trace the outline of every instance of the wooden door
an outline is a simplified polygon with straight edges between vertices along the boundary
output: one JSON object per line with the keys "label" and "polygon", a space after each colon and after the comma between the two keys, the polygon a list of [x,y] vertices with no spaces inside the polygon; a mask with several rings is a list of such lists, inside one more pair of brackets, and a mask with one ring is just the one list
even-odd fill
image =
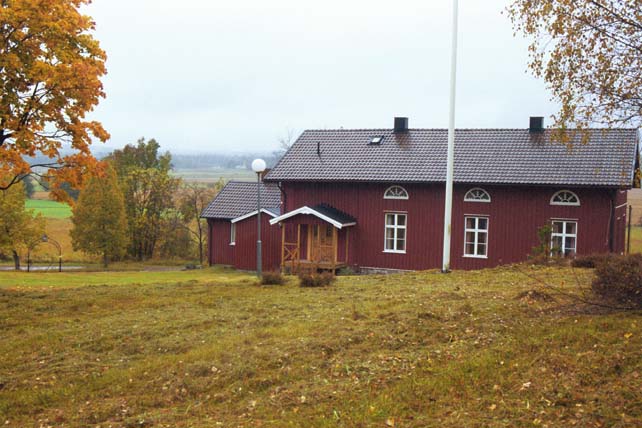
{"label": "wooden door", "polygon": [[329,225],[314,225],[311,227],[310,238],[310,261],[317,263],[333,263],[334,259],[335,250],[333,238],[334,230],[333,226]]}

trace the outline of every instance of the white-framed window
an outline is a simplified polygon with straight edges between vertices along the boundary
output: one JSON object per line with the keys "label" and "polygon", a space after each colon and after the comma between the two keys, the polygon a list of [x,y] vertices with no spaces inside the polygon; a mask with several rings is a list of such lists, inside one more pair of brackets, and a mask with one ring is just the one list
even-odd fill
{"label": "white-framed window", "polygon": [[557,192],[551,197],[550,204],[553,205],[578,206],[580,206],[580,200],[578,196],[573,192],[569,190],[562,190]]}
{"label": "white-framed window", "polygon": [[384,195],[384,199],[398,199],[405,200],[409,199],[409,196],[407,191],[402,187],[400,186],[396,185],[390,187],[385,191]]}
{"label": "white-framed window", "polygon": [[465,194],[464,201],[469,202],[484,202],[491,203],[491,198],[488,192],[481,188],[472,188]]}
{"label": "white-framed window", "polygon": [[385,233],[384,252],[399,253],[406,253],[407,215],[403,213],[385,213]]}
{"label": "white-framed window", "polygon": [[554,255],[562,255],[566,256],[575,254],[577,249],[577,221],[573,220],[561,220],[554,219],[551,224],[552,228],[551,237],[551,253]]}
{"label": "white-framed window", "polygon": [[487,217],[467,216],[465,218],[465,231],[464,254],[465,257],[487,258],[488,246],[488,230],[489,220]]}
{"label": "white-framed window", "polygon": [[230,223],[230,245],[235,245],[236,241],[236,223]]}

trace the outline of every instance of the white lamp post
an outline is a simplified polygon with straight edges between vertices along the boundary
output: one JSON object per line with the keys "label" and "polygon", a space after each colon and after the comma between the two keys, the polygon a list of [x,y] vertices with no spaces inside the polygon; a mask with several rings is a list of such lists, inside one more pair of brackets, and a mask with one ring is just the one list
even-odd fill
{"label": "white lamp post", "polygon": [[448,141],[447,158],[447,167],[445,197],[443,248],[442,272],[446,272],[450,271],[451,233],[452,207],[453,188],[454,166],[455,123],[456,74],[457,66],[457,48],[458,14],[458,0],[453,0],[453,15],[452,34],[451,57],[450,96]]}
{"label": "white lamp post", "polygon": [[261,206],[260,191],[261,177],[262,173],[266,170],[266,165],[265,161],[259,158],[254,160],[251,165],[252,169],[257,175],[257,276],[260,277],[262,276],[262,253],[261,230]]}

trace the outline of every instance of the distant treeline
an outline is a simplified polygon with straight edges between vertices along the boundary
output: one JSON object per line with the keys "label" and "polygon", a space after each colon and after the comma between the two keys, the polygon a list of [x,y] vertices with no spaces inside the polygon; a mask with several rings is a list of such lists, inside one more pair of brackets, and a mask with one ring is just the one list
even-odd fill
{"label": "distant treeline", "polygon": [[238,168],[249,169],[253,160],[257,158],[261,158],[265,160],[269,167],[272,167],[278,160],[282,154],[282,152],[266,154],[256,154],[258,153],[249,154],[172,154],[172,163],[175,169],[195,169],[224,168],[229,169]]}
{"label": "distant treeline", "polygon": [[[239,168],[249,169],[253,159],[260,158],[264,159],[269,167],[273,167],[285,151],[276,151],[271,153],[226,154],[216,153],[186,154],[177,154],[171,153],[172,163],[173,168],[178,169],[199,169],[222,168],[230,169]],[[52,160],[44,156],[36,156],[27,160],[33,164],[46,164]],[[103,159],[111,154],[111,151],[102,150],[93,152],[97,159]],[[63,149],[61,153],[66,154]]]}

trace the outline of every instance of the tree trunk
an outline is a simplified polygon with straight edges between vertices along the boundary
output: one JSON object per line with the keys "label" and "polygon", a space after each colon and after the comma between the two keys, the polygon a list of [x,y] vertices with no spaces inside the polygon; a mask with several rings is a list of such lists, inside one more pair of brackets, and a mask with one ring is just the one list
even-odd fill
{"label": "tree trunk", "polygon": [[20,262],[20,257],[16,250],[12,250],[13,256],[14,266],[16,271],[19,271],[21,267]]}
{"label": "tree trunk", "polygon": [[103,264],[104,268],[107,268],[109,263],[109,257],[106,251],[105,253],[104,251],[103,256]]}

